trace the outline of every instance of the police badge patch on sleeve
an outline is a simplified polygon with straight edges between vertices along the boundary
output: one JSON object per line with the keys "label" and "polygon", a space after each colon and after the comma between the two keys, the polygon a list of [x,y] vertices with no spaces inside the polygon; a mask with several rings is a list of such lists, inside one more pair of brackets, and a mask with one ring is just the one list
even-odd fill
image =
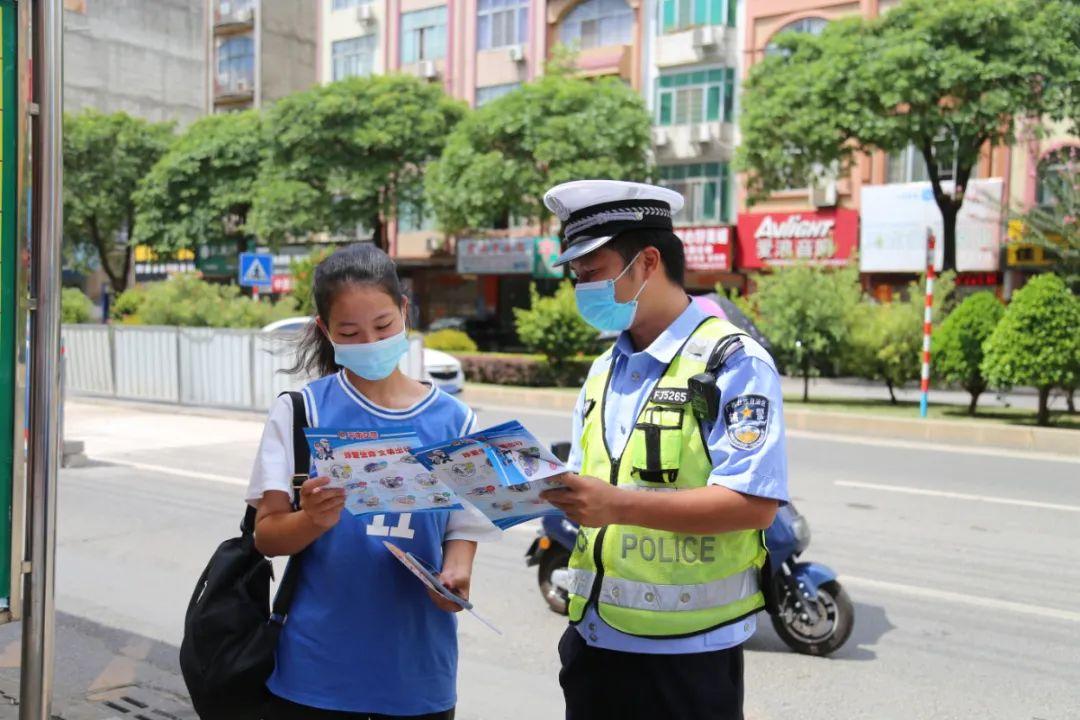
{"label": "police badge patch on sleeve", "polygon": [[762,395],[751,394],[739,396],[725,404],[724,411],[727,435],[733,446],[745,450],[750,450],[760,446],[766,438],[769,419],[769,400]]}

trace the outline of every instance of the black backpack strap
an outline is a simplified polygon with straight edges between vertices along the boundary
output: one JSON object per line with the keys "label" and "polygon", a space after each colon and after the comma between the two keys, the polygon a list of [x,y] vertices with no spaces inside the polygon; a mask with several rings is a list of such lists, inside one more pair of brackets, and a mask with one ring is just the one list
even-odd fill
{"label": "black backpack strap", "polygon": [[[292,480],[294,512],[300,509],[300,487],[309,478],[310,453],[304,431],[308,426],[306,408],[303,396],[300,392],[290,391],[286,393],[290,398],[293,411],[293,441],[294,473]],[[270,621],[280,625],[285,623],[295,593],[299,575],[299,567],[300,555],[290,557],[274,599]]]}

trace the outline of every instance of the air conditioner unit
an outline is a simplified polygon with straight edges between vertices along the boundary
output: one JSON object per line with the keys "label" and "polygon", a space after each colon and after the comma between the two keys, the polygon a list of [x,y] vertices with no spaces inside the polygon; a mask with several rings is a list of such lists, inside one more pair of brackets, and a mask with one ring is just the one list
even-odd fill
{"label": "air conditioner unit", "polygon": [[720,44],[721,39],[720,34],[723,30],[719,30],[714,25],[695,28],[693,32],[692,44],[695,49],[700,49],[713,48]]}
{"label": "air conditioner unit", "polygon": [[837,181],[832,178],[822,178],[816,177],[812,179],[809,188],[809,195],[810,203],[815,207],[836,207],[838,200]]}
{"label": "air conditioner unit", "polygon": [[526,59],[525,49],[523,45],[514,45],[509,48],[509,56],[511,61],[517,63],[523,63]]}
{"label": "air conditioner unit", "polygon": [[236,81],[236,91],[241,93],[249,91],[250,89],[248,81],[245,79],[241,79]]}
{"label": "air conditioner unit", "polygon": [[248,7],[240,12],[238,16],[240,21],[246,23],[253,22],[254,18],[254,8]]}
{"label": "air conditioner unit", "polygon": [[665,147],[669,144],[670,138],[667,129],[662,127],[657,127],[652,130],[653,145],[658,148]]}
{"label": "air conditioner unit", "polygon": [[701,145],[711,144],[715,139],[712,127],[708,124],[703,123],[692,126],[691,131],[691,141],[696,144]]}
{"label": "air conditioner unit", "polygon": [[356,13],[357,22],[363,25],[370,25],[376,21],[375,10],[373,4],[374,3],[366,2],[357,6]]}
{"label": "air conditioner unit", "polygon": [[438,70],[435,62],[431,60],[423,60],[418,64],[417,71],[418,76],[424,79],[431,80],[438,77]]}

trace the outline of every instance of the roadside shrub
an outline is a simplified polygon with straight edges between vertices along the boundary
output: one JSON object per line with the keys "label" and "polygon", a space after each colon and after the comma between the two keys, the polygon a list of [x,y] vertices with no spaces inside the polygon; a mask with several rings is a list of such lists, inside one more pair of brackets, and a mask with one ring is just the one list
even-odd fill
{"label": "roadside shrub", "polygon": [[268,301],[258,301],[242,296],[239,286],[207,283],[195,274],[181,274],[164,281],[124,291],[113,305],[112,316],[126,324],[198,327],[259,328],[271,322],[298,314],[295,301],[291,296],[275,304]]}
{"label": "roadside shrub", "polygon": [[1020,290],[1015,293],[1001,320],[983,346],[984,356],[981,369],[989,384],[996,387],[1027,385],[1037,387],[1039,395],[1037,421],[1039,425],[1049,425],[1048,401],[1050,390],[1056,387],[1075,388],[1080,379],[1080,299],[1073,295],[1059,276],[1044,274],[1032,279]]}
{"label": "roadside shrub", "polygon": [[478,348],[475,342],[463,331],[448,328],[430,333],[424,336],[424,345],[428,348],[448,352],[476,352]]}
{"label": "roadside shrub", "polygon": [[932,368],[935,376],[947,382],[959,384],[971,395],[968,412],[974,416],[979,396],[987,389],[987,383],[980,367],[984,356],[983,346],[1006,311],[1002,304],[992,292],[982,291],[969,296],[949,315],[934,332],[932,344],[933,352]]}
{"label": "roadside shrub", "polygon": [[62,324],[77,324],[90,322],[93,310],[93,302],[79,288],[63,288],[61,295],[61,310]]}
{"label": "roadside shrub", "polygon": [[563,364],[594,349],[599,332],[583,320],[577,309],[573,287],[569,281],[563,281],[553,296],[540,296],[534,285],[530,288],[531,307],[527,309],[514,308],[516,330],[519,338],[529,351],[541,354],[545,357],[556,375],[562,372]]}
{"label": "roadside shrub", "polygon": [[322,248],[313,251],[306,256],[293,260],[290,265],[293,283],[290,295],[296,305],[297,315],[314,315],[315,311],[313,292],[314,271],[317,265],[333,252],[333,248]]}
{"label": "roadside shrub", "polygon": [[575,387],[583,384],[593,358],[585,358],[565,361],[557,370],[542,357],[534,355],[473,354],[459,354],[455,356],[461,361],[466,379],[470,382],[533,387],[547,387],[554,386]]}

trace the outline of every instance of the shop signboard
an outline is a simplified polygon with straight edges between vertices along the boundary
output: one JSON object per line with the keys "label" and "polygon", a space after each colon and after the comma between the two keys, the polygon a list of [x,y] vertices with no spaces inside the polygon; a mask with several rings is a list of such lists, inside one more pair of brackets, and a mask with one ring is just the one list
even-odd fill
{"label": "shop signboard", "polygon": [[739,264],[741,269],[755,269],[798,264],[812,264],[822,266],[844,266],[850,261],[858,238],[858,212],[849,209],[837,208],[813,211],[793,212],[744,213],[739,215],[737,238],[739,250]]}
{"label": "shop signboard", "polygon": [[675,227],[675,234],[683,241],[687,271],[730,271],[732,266],[732,228],[728,226],[710,226],[706,227]]}
{"label": "shop signboard", "polygon": [[[861,216],[861,230],[859,258],[861,272],[881,272],[922,273],[926,266],[926,234],[928,226],[938,239],[935,263],[940,271],[943,259],[943,222],[929,182],[862,186],[860,201]],[[956,224],[956,266],[957,271],[996,272],[999,268],[999,250],[1003,224],[1003,182],[1000,178],[970,181]],[[943,183],[944,192],[952,192],[952,183]]]}
{"label": "shop signboard", "polygon": [[457,243],[457,272],[463,274],[496,274],[500,275],[513,274],[530,275],[534,272],[535,254],[535,237],[530,237],[518,238],[460,239]]}

